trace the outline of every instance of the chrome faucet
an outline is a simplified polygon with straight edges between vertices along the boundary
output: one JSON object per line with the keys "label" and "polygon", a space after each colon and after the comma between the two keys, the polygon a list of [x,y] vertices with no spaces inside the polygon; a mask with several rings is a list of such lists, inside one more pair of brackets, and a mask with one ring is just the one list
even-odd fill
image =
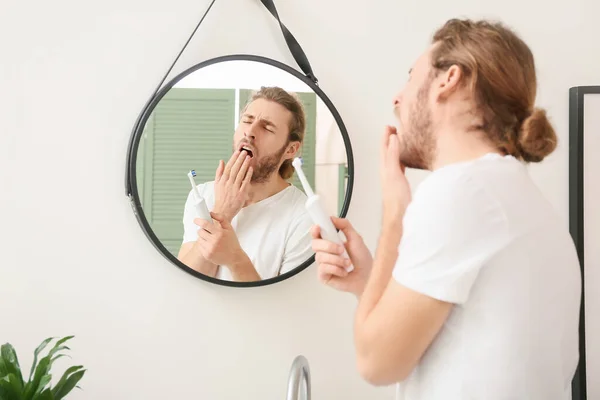
{"label": "chrome faucet", "polygon": [[311,389],[310,370],[308,361],[303,355],[298,355],[294,360],[292,364],[288,381],[287,400],[301,400],[299,396],[301,392],[300,389],[303,382],[305,385],[305,390],[303,400],[311,400]]}

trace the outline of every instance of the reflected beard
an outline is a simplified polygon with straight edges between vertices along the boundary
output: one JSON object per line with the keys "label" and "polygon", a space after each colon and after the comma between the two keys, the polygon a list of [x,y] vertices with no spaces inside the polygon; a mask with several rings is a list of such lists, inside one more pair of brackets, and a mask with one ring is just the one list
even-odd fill
{"label": "reflected beard", "polygon": [[409,113],[409,117],[408,130],[404,132],[401,138],[402,144],[401,148],[403,149],[400,156],[400,160],[406,167],[415,169],[426,170],[430,169],[432,164],[435,153],[435,140],[433,134],[433,126],[431,110],[427,102],[429,90],[434,76],[430,76],[428,80],[422,85],[417,94],[416,99]]}
{"label": "reflected beard", "polygon": [[287,147],[287,142],[280,150],[273,154],[266,156],[262,157],[258,160],[254,159],[253,171],[251,183],[263,183],[267,182],[273,173],[278,172],[282,157],[285,152]]}

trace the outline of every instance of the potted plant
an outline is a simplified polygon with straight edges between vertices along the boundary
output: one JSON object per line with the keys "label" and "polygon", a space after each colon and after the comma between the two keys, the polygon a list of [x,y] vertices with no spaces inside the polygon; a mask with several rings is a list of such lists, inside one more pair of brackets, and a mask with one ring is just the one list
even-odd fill
{"label": "potted plant", "polygon": [[71,349],[63,344],[74,337],[69,335],[57,341],[47,354],[38,360],[41,353],[55,337],[45,339],[34,351],[34,358],[27,381],[25,381],[19,363],[16,352],[11,344],[7,343],[0,347],[0,400],[61,400],[76,387],[86,371],[83,366],[72,366],[65,371],[54,387],[51,386],[52,376],[51,372],[52,364],[61,357],[68,356],[64,352]]}

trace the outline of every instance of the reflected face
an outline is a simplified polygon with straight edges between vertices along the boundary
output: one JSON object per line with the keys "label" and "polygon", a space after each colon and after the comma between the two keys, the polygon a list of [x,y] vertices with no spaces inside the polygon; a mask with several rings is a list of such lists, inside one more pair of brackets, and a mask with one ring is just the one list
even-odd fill
{"label": "reflected face", "polygon": [[417,169],[429,169],[433,160],[435,149],[435,139],[433,133],[433,116],[431,102],[431,88],[434,77],[430,59],[431,48],[419,57],[409,72],[409,78],[407,84],[393,100],[394,113],[398,122],[397,132],[401,142],[403,150],[399,160],[407,167]]}
{"label": "reflected face", "polygon": [[299,142],[288,142],[290,122],[293,114],[280,104],[266,99],[256,99],[250,103],[242,113],[239,124],[234,134],[234,140],[233,151],[245,149],[252,158],[250,164],[253,168],[252,183],[259,183],[267,181],[273,174],[278,172],[279,168],[284,160],[293,158],[299,147]]}

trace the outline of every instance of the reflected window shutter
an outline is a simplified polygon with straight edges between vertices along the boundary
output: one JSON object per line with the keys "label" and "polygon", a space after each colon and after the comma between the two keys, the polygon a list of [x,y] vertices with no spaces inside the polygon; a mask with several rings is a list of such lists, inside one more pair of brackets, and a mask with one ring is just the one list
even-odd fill
{"label": "reflected window shutter", "polygon": [[[314,191],[316,187],[315,182],[316,145],[316,121],[317,97],[315,93],[307,92],[297,92],[297,94],[304,106],[306,117],[306,127],[304,139],[300,154],[303,160],[303,164],[302,169]],[[293,175],[292,183],[303,191],[302,185],[296,174]]]}
{"label": "reflected window shutter", "polygon": [[235,98],[235,89],[172,88],[159,103],[146,127],[146,131],[143,147],[143,162],[138,163],[143,173],[144,210],[153,230],[163,245],[174,255],[178,253],[183,233],[182,221],[185,202],[191,188],[187,174],[192,168],[197,172],[196,180],[197,184],[213,180],[219,160],[227,162],[232,152],[234,128]]}

